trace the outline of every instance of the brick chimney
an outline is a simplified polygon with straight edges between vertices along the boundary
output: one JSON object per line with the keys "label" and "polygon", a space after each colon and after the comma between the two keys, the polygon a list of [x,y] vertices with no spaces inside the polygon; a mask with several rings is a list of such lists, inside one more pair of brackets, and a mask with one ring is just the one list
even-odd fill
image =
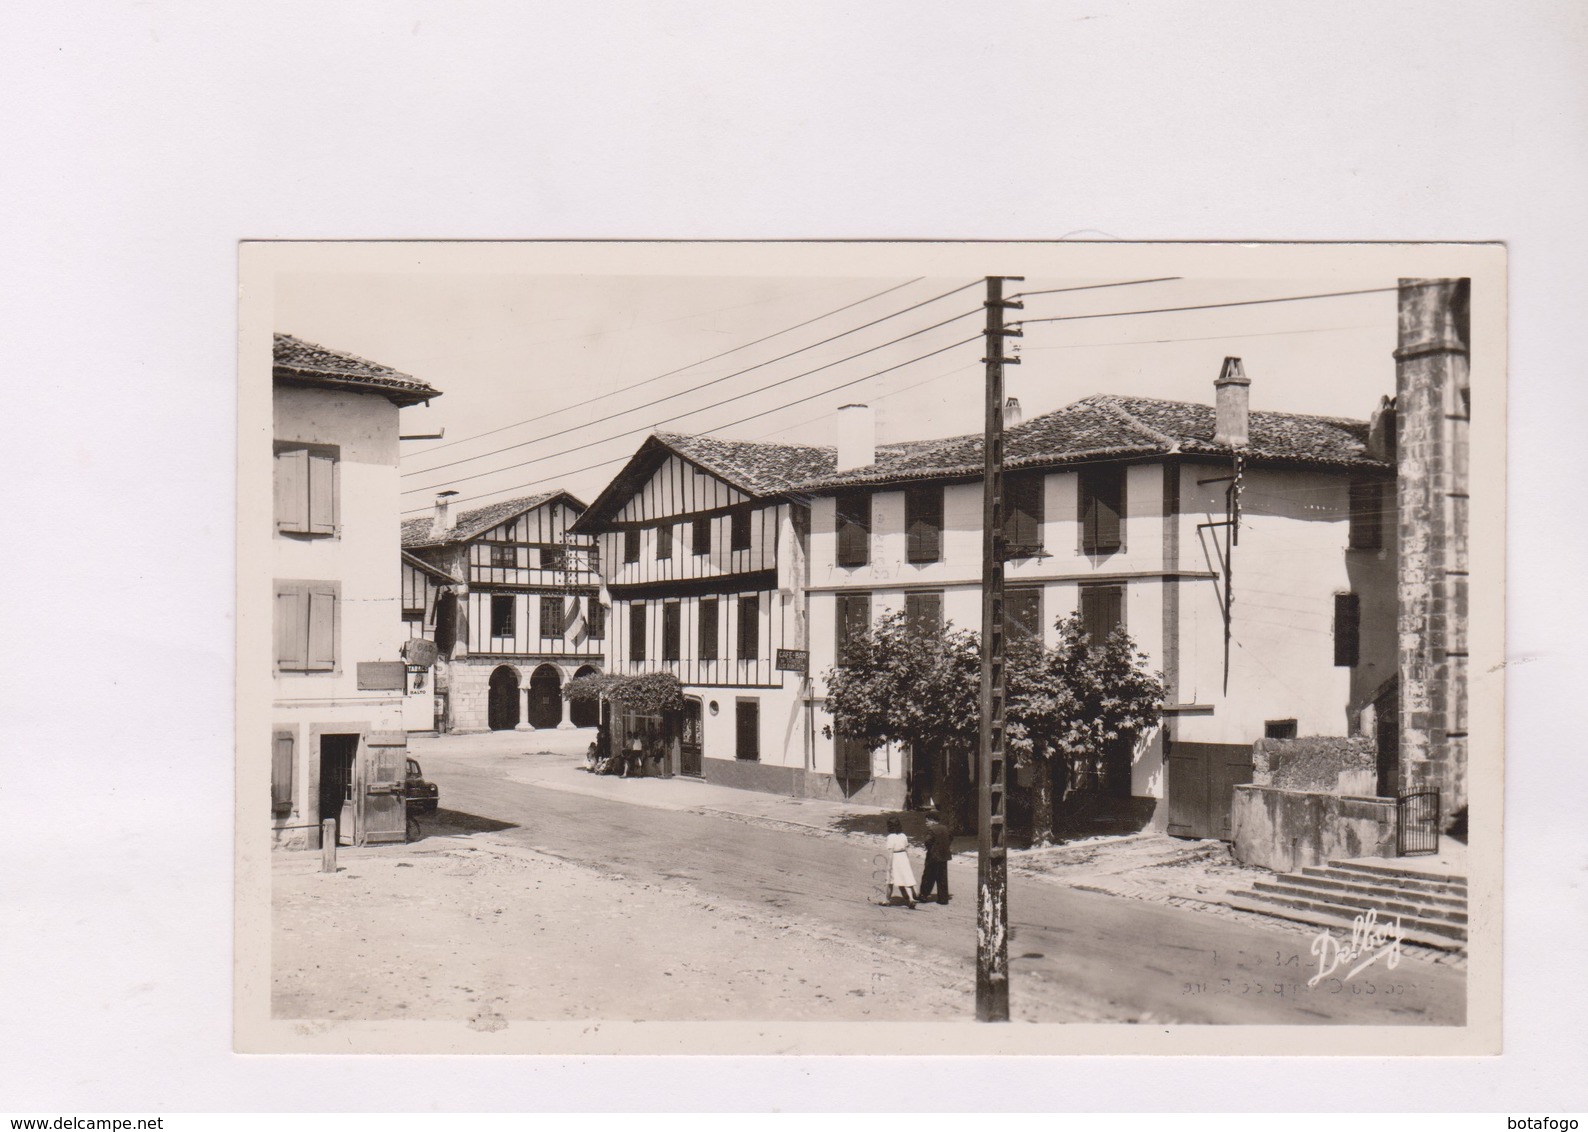
{"label": "brick chimney", "polygon": [[1006,400],[1003,412],[1003,427],[1007,429],[1012,428],[1020,424],[1023,419],[1021,404],[1017,397],[1010,396]]}
{"label": "brick chimney", "polygon": [[837,456],[836,471],[841,472],[875,464],[875,411],[865,404],[850,404],[839,407],[837,418]]}
{"label": "brick chimney", "polygon": [[1216,398],[1216,427],[1214,443],[1237,448],[1247,446],[1249,439],[1249,379],[1245,376],[1240,357],[1225,357],[1219,377],[1215,380]]}
{"label": "brick chimney", "polygon": [[450,499],[459,493],[455,491],[447,490],[438,493],[436,497],[432,522],[431,537],[438,542],[447,538],[452,532],[453,528],[449,513]]}

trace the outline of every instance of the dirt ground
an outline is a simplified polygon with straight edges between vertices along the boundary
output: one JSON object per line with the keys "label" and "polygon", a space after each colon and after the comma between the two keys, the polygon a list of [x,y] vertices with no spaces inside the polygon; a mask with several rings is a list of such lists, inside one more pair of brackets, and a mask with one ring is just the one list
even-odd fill
{"label": "dirt ground", "polygon": [[[455,843],[447,848],[343,852],[337,874],[319,873],[318,858],[305,854],[276,868],[273,935],[276,978],[273,1013],[286,1018],[462,1020],[479,1029],[497,1029],[512,1021],[631,1017],[638,1002],[656,1019],[899,1020],[964,1017],[973,1011],[973,985],[963,969],[953,970],[907,944],[878,938],[876,945],[828,936],[809,924],[584,866],[509,845]],[[898,909],[896,915],[932,915],[932,911]]]}

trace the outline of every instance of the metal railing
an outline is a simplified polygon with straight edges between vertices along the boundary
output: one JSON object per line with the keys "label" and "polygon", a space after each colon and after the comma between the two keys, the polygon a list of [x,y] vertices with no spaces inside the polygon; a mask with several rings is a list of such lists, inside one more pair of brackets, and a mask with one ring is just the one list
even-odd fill
{"label": "metal railing", "polygon": [[1441,823],[1441,798],[1438,789],[1402,795],[1397,799],[1396,822],[1396,847],[1398,856],[1438,854]]}

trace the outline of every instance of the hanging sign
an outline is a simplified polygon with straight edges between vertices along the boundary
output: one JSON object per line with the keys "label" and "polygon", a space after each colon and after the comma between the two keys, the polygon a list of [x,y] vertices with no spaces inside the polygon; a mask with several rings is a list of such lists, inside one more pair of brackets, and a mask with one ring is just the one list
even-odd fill
{"label": "hanging sign", "polygon": [[781,671],[788,671],[804,673],[808,670],[809,656],[808,651],[804,650],[776,649],[776,670]]}

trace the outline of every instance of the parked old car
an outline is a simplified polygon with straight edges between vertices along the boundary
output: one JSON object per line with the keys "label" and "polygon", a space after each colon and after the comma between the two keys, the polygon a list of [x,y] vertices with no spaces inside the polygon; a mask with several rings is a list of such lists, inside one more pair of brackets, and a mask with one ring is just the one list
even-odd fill
{"label": "parked old car", "polygon": [[439,790],[435,784],[425,780],[419,763],[414,758],[407,758],[404,788],[404,795],[406,806],[410,813],[421,814],[432,814],[436,812],[439,802]]}

